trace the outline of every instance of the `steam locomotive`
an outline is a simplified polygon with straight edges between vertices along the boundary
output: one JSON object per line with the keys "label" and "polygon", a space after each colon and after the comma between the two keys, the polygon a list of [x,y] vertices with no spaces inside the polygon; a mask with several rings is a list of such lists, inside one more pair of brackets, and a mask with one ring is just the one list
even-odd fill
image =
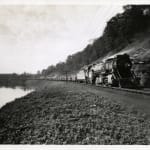
{"label": "steam locomotive", "polygon": [[139,82],[134,73],[132,69],[132,63],[130,58],[128,54],[121,54],[123,55],[118,55],[112,58],[109,58],[107,59],[103,62],[95,63],[85,66],[77,73],[76,77],[76,81],[78,82],[82,82],[94,84],[100,84],[106,86],[112,86],[126,88],[135,88],[139,87]]}

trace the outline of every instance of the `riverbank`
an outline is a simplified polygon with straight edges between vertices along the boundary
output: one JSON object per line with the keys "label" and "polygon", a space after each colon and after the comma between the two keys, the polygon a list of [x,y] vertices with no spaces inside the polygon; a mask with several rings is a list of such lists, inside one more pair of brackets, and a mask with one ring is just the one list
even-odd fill
{"label": "riverbank", "polygon": [[25,96],[7,104],[0,109],[0,143],[3,144],[150,144],[150,121],[148,117],[134,109],[130,109],[118,103],[110,100],[111,98],[108,99],[105,95],[99,95],[92,92],[92,89],[88,90],[82,86],[73,84],[68,84],[64,82],[40,81],[28,81],[26,85],[36,87],[36,91],[33,92]]}

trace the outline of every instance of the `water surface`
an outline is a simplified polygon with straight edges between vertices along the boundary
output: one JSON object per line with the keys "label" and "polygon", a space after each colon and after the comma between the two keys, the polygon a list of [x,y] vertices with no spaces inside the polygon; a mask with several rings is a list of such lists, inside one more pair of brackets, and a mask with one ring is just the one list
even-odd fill
{"label": "water surface", "polygon": [[26,95],[34,90],[32,89],[28,89],[21,87],[9,88],[11,87],[0,87],[0,108],[7,103],[14,100],[15,98],[19,98]]}

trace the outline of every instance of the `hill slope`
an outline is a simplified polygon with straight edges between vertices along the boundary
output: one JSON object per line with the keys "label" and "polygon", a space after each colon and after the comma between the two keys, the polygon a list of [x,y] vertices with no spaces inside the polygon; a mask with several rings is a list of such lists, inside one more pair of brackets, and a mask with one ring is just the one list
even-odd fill
{"label": "hill slope", "polygon": [[[150,31],[150,6],[148,5],[127,5],[129,6],[124,6],[124,12],[115,16],[108,21],[103,33],[103,35],[94,41],[93,44],[88,45],[82,51],[72,55],[68,56],[66,62],[59,63],[55,66],[50,66],[46,69],[42,70],[42,75],[59,74],[73,73],[78,71],[79,69],[85,65],[89,64],[98,59],[99,60],[103,58],[105,58],[111,55],[117,54],[121,52],[126,52],[130,54],[132,58],[134,58],[136,62],[143,61],[149,62],[150,58],[150,53],[149,51],[150,47],[150,43],[149,39],[150,35],[149,29]],[[138,70],[137,73],[140,70],[136,68],[141,68],[142,67],[138,65],[133,67]],[[150,67],[145,67],[148,68]]]}

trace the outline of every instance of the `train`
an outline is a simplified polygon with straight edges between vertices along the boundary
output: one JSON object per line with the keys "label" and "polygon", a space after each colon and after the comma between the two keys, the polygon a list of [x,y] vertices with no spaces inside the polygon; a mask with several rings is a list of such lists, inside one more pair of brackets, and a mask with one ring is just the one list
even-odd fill
{"label": "train", "polygon": [[123,54],[121,55],[117,55],[111,58],[106,59],[104,62],[93,63],[89,65],[82,67],[80,71],[77,74],[77,82],[82,82],[99,85],[125,88],[139,88],[139,81],[134,72],[132,69],[132,62],[129,55],[127,54]]}
{"label": "train", "polygon": [[[133,65],[129,55],[127,54],[121,54],[113,57],[108,58],[103,61],[102,61],[95,63],[90,64],[82,67],[76,74],[71,74],[63,77],[62,79],[67,81],[82,82],[89,84],[101,85],[106,86],[116,87],[127,88],[140,88],[139,83],[139,81],[134,72],[132,69],[132,65]],[[56,79],[61,81],[61,77],[60,77]]]}

